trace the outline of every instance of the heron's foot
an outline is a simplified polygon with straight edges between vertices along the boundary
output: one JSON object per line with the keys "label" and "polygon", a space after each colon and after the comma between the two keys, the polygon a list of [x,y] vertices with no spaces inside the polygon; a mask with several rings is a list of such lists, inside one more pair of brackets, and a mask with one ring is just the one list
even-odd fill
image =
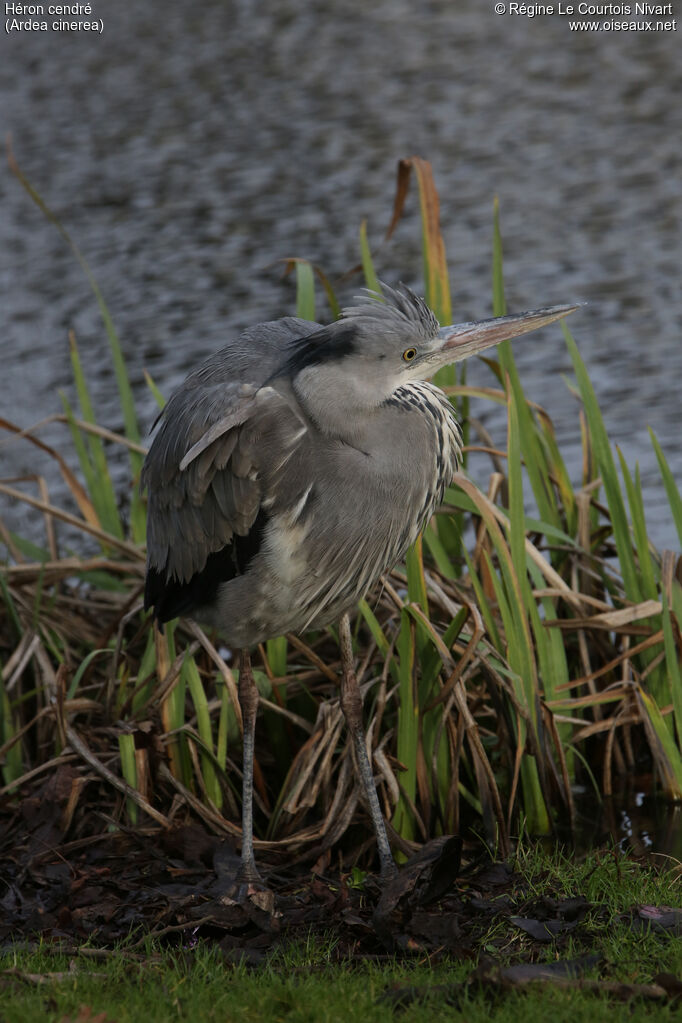
{"label": "heron's foot", "polygon": [[385,858],[381,857],[380,874],[379,878],[381,885],[386,885],[393,881],[398,877],[399,869],[392,856]]}
{"label": "heron's foot", "polygon": [[243,906],[251,905],[270,913],[274,907],[274,893],[257,869],[255,861],[243,861],[236,876],[231,890],[229,894],[234,901]]}
{"label": "heron's foot", "polygon": [[257,867],[256,862],[254,858],[243,858],[239,869],[237,873],[236,878],[238,883],[249,884],[262,887],[267,887],[265,882]]}

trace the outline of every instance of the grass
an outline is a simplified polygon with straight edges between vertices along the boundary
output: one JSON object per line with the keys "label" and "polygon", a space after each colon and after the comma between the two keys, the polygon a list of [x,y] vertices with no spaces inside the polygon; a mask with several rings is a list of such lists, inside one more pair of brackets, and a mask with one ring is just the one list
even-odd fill
{"label": "grass", "polygon": [[[612,794],[615,779],[652,768],[656,784],[671,801],[682,797],[682,592],[675,553],[656,551],[648,538],[640,476],[611,447],[588,371],[566,326],[563,335],[573,363],[583,439],[583,470],[580,482],[571,481],[548,412],[526,400],[509,341],[489,359],[490,386],[473,388],[451,366],[437,376],[464,420],[465,462],[446,494],[444,505],[406,559],[357,609],[355,643],[382,804],[404,853],[428,837],[473,826],[503,851],[522,816],[532,832],[548,834],[559,820],[573,819],[573,785],[594,784],[598,798]],[[201,816],[212,831],[238,838],[241,716],[232,664],[221,654],[220,639],[182,620],[155,634],[141,610],[145,506],[137,490],[143,452],[130,385],[114,323],[84,257],[13,160],[13,172],[73,250],[91,284],[109,340],[125,430],[118,436],[98,422],[75,338],[69,343],[79,409],[64,399],[63,422],[81,473],[75,473],[64,454],[5,420],[0,425],[54,459],[72,495],[75,511],[53,505],[44,480],[34,489],[0,481],[0,494],[45,518],[45,546],[30,543],[0,524],[7,553],[0,579],[0,793],[18,798],[48,766],[75,752],[83,771],[93,771],[110,787],[112,819],[142,824],[152,809],[162,824],[172,805]],[[297,854],[323,840],[355,797],[337,691],[338,651],[333,629],[300,637],[278,637],[261,648],[256,668],[261,699],[256,770],[258,854],[283,841]],[[400,221],[412,173],[417,177],[422,224],[425,293],[442,323],[451,320],[449,274],[439,222],[439,200],[430,165],[417,157],[401,162],[390,233]],[[338,302],[330,277],[304,260],[288,260],[287,271],[295,272],[298,315],[337,315]],[[489,439],[468,416],[470,402],[484,400],[507,407],[507,437]],[[498,203],[494,203],[491,259],[493,312],[505,313],[502,236]],[[682,499],[657,440],[651,437],[674,524],[682,537]],[[130,474],[125,494],[115,494],[107,461],[120,446],[128,453]],[[359,242],[363,280],[376,288],[377,275],[366,223],[361,224]],[[65,525],[80,530],[82,554],[69,553],[60,532]],[[475,459],[478,478],[489,457],[488,479],[477,486],[469,473]],[[152,400],[164,404],[159,388],[148,378]]]}
{"label": "grass", "polygon": [[[501,900],[501,913],[491,919],[475,959],[425,958],[414,952],[411,959],[355,960],[340,952],[332,932],[314,934],[293,945],[284,940],[256,967],[232,963],[214,942],[187,938],[180,948],[149,941],[141,947],[132,940],[111,951],[85,946],[67,953],[47,944],[6,949],[0,955],[3,1023],[21,1023],[28,1018],[53,1021],[100,1018],[118,1021],[196,1019],[204,1020],[387,1021],[401,1017],[394,1004],[398,989],[412,989],[407,1018],[417,1011],[420,1021],[466,1019],[472,1023],[546,1019],[589,1021],[640,1019],[677,1020],[679,1008],[665,999],[653,1003],[618,986],[651,984],[660,972],[679,974],[682,970],[682,944],[672,936],[631,927],[626,913],[637,905],[679,905],[680,874],[620,858],[614,853],[595,853],[580,861],[555,853],[549,856],[527,842],[522,844],[512,865],[516,871],[509,909]],[[589,968],[587,977],[595,982],[595,990],[535,984],[516,990],[474,980],[477,961],[502,967],[535,961],[549,963],[597,953],[603,964]],[[572,898],[586,896],[593,908],[560,952],[553,942],[539,946],[509,919],[514,912],[524,913],[532,900]],[[459,886],[467,898],[466,881]]]}

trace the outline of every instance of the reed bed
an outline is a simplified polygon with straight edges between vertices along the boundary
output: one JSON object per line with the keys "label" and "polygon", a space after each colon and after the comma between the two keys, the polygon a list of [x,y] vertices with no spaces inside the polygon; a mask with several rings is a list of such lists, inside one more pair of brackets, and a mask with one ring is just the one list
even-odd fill
{"label": "reed bed", "polygon": [[[646,764],[667,799],[682,799],[682,564],[676,552],[655,550],[648,537],[641,480],[609,442],[589,375],[570,331],[561,325],[574,370],[583,448],[582,480],[572,484],[549,413],[525,397],[509,341],[489,360],[490,386],[473,388],[450,367],[437,378],[464,421],[467,455],[439,511],[406,559],[359,604],[355,617],[356,653],[379,795],[397,847],[405,854],[430,837],[472,827],[504,853],[518,828],[544,835],[574,817],[574,786],[591,785],[598,799],[611,794],[618,780]],[[239,842],[241,737],[236,672],[220,638],[183,619],[158,632],[142,610],[145,503],[138,484],[144,449],[122,349],[107,307],[82,254],[12,159],[14,173],[75,252],[92,286],[108,336],[125,429],[118,435],[98,422],[73,334],[70,351],[79,409],[63,400],[64,447],[59,451],[5,419],[0,426],[13,441],[35,445],[54,460],[73,498],[74,512],[54,505],[42,479],[28,486],[2,480],[0,493],[44,521],[45,545],[30,544],[0,523],[6,554],[0,575],[0,796],[11,805],[62,764],[76,766],[63,829],[75,841],[101,827],[164,827],[195,814],[213,831]],[[301,637],[283,636],[262,646],[254,663],[261,698],[256,757],[257,854],[293,862],[326,859],[338,849],[349,863],[370,861],[373,846],[359,797],[338,699],[339,658],[333,628]],[[452,321],[449,278],[439,220],[439,201],[430,165],[417,157],[400,162],[390,235],[401,217],[411,178],[416,178],[422,212],[425,296],[442,323]],[[334,316],[339,305],[330,278],[304,260],[293,260],[297,314],[312,318],[320,287]],[[507,437],[491,439],[468,416],[471,398],[499,403],[507,409]],[[682,546],[682,499],[659,444],[651,435],[671,513]],[[501,234],[494,204],[493,314],[505,314]],[[492,462],[487,487],[478,487],[467,474],[468,451],[485,450]],[[124,503],[113,485],[108,463],[120,447],[127,453],[129,474]],[[365,223],[359,237],[361,272],[368,287],[378,286]],[[64,528],[80,533],[79,555],[61,553]],[[164,398],[147,378],[159,406]]]}

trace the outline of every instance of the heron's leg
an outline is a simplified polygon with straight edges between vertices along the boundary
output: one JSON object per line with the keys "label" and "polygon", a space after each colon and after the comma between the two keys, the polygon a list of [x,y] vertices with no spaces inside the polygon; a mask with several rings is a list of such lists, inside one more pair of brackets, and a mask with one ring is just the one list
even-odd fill
{"label": "heron's leg", "polygon": [[340,703],[347,722],[354,749],[357,768],[369,809],[376,836],[380,863],[381,878],[387,878],[395,875],[396,867],[392,855],[374,781],[372,769],[368,755],[362,719],[362,701],[354,665],[349,616],[345,613],[340,621],[339,630],[342,671]]}
{"label": "heron's leg", "polygon": [[242,804],[242,847],[240,877],[241,881],[262,881],[255,862],[253,843],[253,770],[256,720],[258,704],[258,692],[252,673],[249,650],[243,649],[240,656],[239,697],[243,720],[243,781]]}

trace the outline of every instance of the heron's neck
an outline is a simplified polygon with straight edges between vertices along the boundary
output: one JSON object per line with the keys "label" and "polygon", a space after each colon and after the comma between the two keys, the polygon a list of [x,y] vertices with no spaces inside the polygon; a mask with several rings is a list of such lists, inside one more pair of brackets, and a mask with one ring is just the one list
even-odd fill
{"label": "heron's neck", "polygon": [[355,379],[345,375],[341,376],[335,366],[317,366],[307,367],[297,374],[293,382],[293,389],[304,411],[313,421],[321,432],[340,439],[360,448],[372,421],[372,415],[391,394],[392,389],[385,385],[378,391],[376,382],[361,378]]}

